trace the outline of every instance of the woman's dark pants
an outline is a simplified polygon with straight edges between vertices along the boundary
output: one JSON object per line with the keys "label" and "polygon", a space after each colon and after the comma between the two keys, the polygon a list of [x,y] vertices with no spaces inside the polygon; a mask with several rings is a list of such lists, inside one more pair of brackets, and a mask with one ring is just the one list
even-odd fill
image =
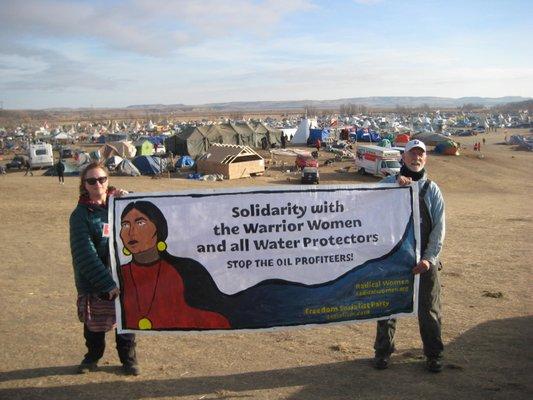
{"label": "woman's dark pants", "polygon": [[[84,363],[97,363],[104,353],[105,347],[105,332],[91,332],[84,323],[84,335],[88,351],[85,355]],[[135,347],[136,347],[135,334],[118,334],[116,330],[115,331],[116,346],[120,361],[124,365],[136,365],[137,363]]]}

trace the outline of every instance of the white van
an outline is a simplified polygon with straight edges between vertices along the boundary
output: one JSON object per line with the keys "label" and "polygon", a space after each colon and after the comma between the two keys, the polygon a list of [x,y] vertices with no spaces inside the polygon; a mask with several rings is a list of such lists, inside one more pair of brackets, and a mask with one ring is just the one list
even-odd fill
{"label": "white van", "polygon": [[395,175],[399,173],[401,167],[400,162],[401,156],[399,151],[374,145],[358,145],[356,152],[355,165],[360,174],[371,174],[375,176],[383,177],[391,175]]}
{"label": "white van", "polygon": [[47,143],[38,143],[36,144],[30,144],[29,146],[28,153],[30,165],[31,168],[49,167],[54,165],[54,162],[52,145]]}

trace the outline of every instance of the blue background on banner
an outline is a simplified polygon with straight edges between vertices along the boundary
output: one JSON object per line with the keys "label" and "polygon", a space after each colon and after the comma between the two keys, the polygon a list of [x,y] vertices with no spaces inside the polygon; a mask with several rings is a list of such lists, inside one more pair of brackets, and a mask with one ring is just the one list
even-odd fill
{"label": "blue background on banner", "polygon": [[[416,260],[414,231],[411,220],[400,243],[387,255],[379,259],[375,259],[355,268],[349,272],[333,281],[323,284],[310,286],[278,280],[266,281],[244,291],[231,296],[234,300],[232,310],[227,310],[233,329],[246,328],[264,328],[268,327],[326,323],[358,319],[378,318],[400,313],[411,313],[413,309],[414,276],[411,272]],[[376,282],[386,280],[408,280],[409,291],[367,296],[356,296],[355,284],[363,282]],[[355,310],[364,310],[365,308],[357,308],[357,304],[371,303],[379,303],[388,302],[388,306],[370,309],[370,314],[356,315],[345,315],[341,312],[326,312],[314,314],[306,314],[304,309],[319,309],[326,307],[333,310],[337,307],[355,305]]]}

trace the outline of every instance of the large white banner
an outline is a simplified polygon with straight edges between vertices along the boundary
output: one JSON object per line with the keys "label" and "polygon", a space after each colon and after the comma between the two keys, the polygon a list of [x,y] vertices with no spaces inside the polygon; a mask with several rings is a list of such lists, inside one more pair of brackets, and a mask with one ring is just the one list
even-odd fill
{"label": "large white banner", "polygon": [[153,194],[133,194],[114,200],[110,208],[112,264],[114,276],[122,290],[117,312],[120,331],[239,329],[254,329],[411,315],[415,310],[416,280],[410,271],[418,259],[419,233],[418,194],[416,186],[377,185],[257,188]]}

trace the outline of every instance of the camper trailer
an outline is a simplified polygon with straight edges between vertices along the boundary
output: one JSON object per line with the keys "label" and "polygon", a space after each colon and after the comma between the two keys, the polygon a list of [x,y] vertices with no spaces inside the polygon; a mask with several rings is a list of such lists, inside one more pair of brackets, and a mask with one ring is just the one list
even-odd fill
{"label": "camper trailer", "polygon": [[28,152],[30,167],[33,168],[50,167],[54,165],[53,152],[51,144],[43,143],[39,143],[37,144],[30,144],[29,147]]}
{"label": "camper trailer", "polygon": [[400,162],[401,156],[399,151],[374,145],[359,145],[357,148],[355,162],[356,169],[362,174],[366,174],[366,173],[381,177],[398,174],[401,167]]}

